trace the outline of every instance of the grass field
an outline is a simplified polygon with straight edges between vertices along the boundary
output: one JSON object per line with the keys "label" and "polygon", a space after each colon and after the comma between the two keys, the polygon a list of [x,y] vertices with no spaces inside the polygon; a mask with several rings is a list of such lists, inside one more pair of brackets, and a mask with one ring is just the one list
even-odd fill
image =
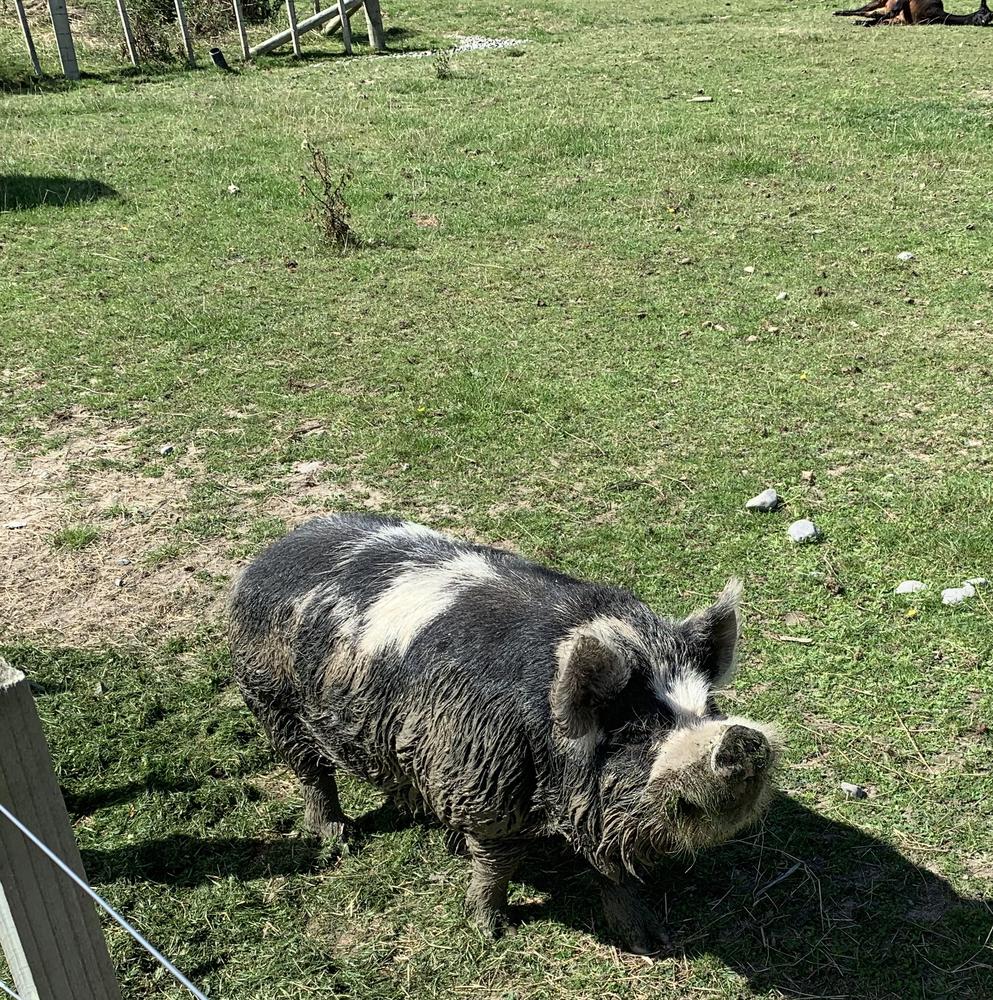
{"label": "grass field", "polygon": [[[95,75],[76,87],[12,85],[0,98],[0,500],[0,569],[0,652],[31,677],[91,881],[216,1000],[295,998],[896,998],[993,997],[993,598],[989,589],[959,607],[942,607],[940,588],[993,573],[993,314],[990,32],[933,28],[867,31],[793,2],[606,6],[592,1],[438,5],[402,0],[385,10],[394,46],[416,50],[455,32],[526,39],[520,48],[455,57],[453,77],[441,80],[431,59],[339,58],[336,42],[308,39],[306,62],[277,57],[228,78],[207,70],[128,78],[91,46],[81,56]],[[256,550],[314,509],[382,509],[516,548],[570,572],[623,584],[674,616],[706,601],[734,574],[746,581],[745,634],[734,708],[781,724],[790,739],[782,789],[762,829],[705,856],[668,861],[655,895],[671,926],[675,953],[654,962],[622,955],[601,938],[591,878],[567,858],[537,859],[516,890],[518,935],[489,944],[460,915],[467,864],[446,854],[440,829],[403,825],[366,786],[347,784],[346,805],[366,834],[347,857],[323,857],[301,833],[299,794],[230,684],[221,608],[227,579]],[[310,141],[355,174],[345,193],[362,246],[343,257],[321,246],[299,190]],[[184,996],[116,929],[107,930],[127,998]],[[772,484],[788,501],[781,514],[747,515],[742,502]],[[824,531],[819,546],[792,547],[785,527],[809,515]],[[24,63],[10,10],[0,32],[3,66]],[[918,599],[895,598],[892,587],[909,576],[930,584]],[[868,787],[868,799],[846,800],[841,780]]]}

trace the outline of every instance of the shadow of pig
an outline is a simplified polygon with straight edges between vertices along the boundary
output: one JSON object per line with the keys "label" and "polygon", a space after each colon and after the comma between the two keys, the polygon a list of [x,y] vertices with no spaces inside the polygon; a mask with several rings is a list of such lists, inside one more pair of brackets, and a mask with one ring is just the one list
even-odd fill
{"label": "shadow of pig", "polygon": [[[866,1000],[932,1000],[940,997],[993,998],[993,907],[990,900],[959,895],[947,880],[909,861],[888,844],[846,824],[828,819],[781,795],[773,803],[762,828],[750,836],[689,858],[669,860],[650,882],[656,906],[665,919],[673,945],[658,958],[713,956],[745,978],[755,992],[774,990],[793,996]],[[544,902],[516,908],[515,917],[523,922],[547,917],[589,933],[604,941],[592,874],[576,859],[549,843],[525,869],[527,884],[548,896]]]}

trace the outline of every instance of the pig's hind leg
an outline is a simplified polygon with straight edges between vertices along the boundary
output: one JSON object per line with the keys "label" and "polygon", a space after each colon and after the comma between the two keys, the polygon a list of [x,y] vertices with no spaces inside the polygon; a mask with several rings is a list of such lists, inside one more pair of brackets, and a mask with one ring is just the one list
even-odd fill
{"label": "pig's hind leg", "polygon": [[350,822],[343,812],[340,803],[334,770],[325,767],[319,769],[316,773],[305,777],[298,774],[302,783],[305,807],[304,822],[307,829],[322,840],[328,842],[345,840]]}
{"label": "pig's hind leg", "polygon": [[345,840],[350,824],[341,807],[336,781],[334,764],[321,749],[306,723],[302,720],[299,708],[295,707],[290,710],[266,711],[259,713],[278,754],[290,767],[301,783],[305,805],[304,824],[310,832],[324,841]]}
{"label": "pig's hind leg", "polygon": [[496,937],[512,929],[507,916],[508,886],[522,859],[523,845],[518,841],[510,839],[485,841],[467,834],[465,842],[472,860],[472,875],[466,898],[467,911],[476,924],[487,936]]}

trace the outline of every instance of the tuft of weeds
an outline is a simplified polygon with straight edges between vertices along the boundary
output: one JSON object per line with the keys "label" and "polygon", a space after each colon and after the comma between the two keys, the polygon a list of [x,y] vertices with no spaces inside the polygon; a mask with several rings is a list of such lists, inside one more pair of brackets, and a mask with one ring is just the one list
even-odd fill
{"label": "tuft of weeds", "polygon": [[305,147],[311,155],[312,176],[302,175],[300,189],[301,196],[310,198],[309,215],[320,231],[322,242],[342,252],[358,245],[360,241],[350,224],[351,213],[344,197],[345,188],[354,176],[349,167],[339,170],[330,164],[324,151],[307,142]]}
{"label": "tuft of weeds", "polygon": [[100,534],[96,527],[89,525],[70,525],[55,533],[52,538],[52,548],[74,551],[82,550],[97,540]]}
{"label": "tuft of weeds", "polygon": [[439,52],[433,61],[433,65],[435,74],[438,79],[443,80],[451,79],[456,75],[454,65],[452,49],[446,49]]}

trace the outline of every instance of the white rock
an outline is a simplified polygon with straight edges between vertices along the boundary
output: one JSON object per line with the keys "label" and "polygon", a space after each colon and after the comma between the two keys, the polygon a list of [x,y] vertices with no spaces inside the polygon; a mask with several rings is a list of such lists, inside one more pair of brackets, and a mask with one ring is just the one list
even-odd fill
{"label": "white rock", "polygon": [[898,585],[895,589],[895,594],[911,594],[923,591],[928,588],[926,584],[917,580],[905,580]]}
{"label": "white rock", "polygon": [[745,274],[755,274],[755,266],[746,266],[743,270]]}
{"label": "white rock", "polygon": [[947,588],[942,591],[942,603],[946,605],[955,605],[961,603],[974,593],[974,589],[970,595],[964,588]]}
{"label": "white rock", "polygon": [[799,544],[812,542],[816,540],[819,534],[818,530],[813,522],[808,519],[801,519],[794,522],[789,526],[788,533],[791,540]]}
{"label": "white rock", "polygon": [[960,588],[958,588],[962,590],[966,597],[974,597],[976,593],[975,587],[967,581],[962,584]]}
{"label": "white rock", "polygon": [[847,782],[841,782],[840,787],[848,797],[858,799],[863,799],[867,797],[868,793],[862,786]]}
{"label": "white rock", "polygon": [[230,195],[235,195],[239,193],[241,189],[237,184],[232,183],[228,186],[227,190]]}
{"label": "white rock", "polygon": [[971,578],[965,581],[965,583],[975,587],[987,586],[989,582],[986,578],[978,577],[974,578]]}
{"label": "white rock", "polygon": [[22,520],[13,520],[6,523],[5,526],[6,529],[14,530],[23,528],[26,526],[26,522]]}
{"label": "white rock", "polygon": [[160,455],[165,456],[170,455],[175,449],[175,445],[171,444],[164,444],[160,446],[159,451]]}
{"label": "white rock", "polygon": [[907,251],[903,251],[897,255],[897,259],[904,262],[908,262],[915,259],[915,255],[911,252]]}
{"label": "white rock", "polygon": [[780,291],[782,292],[777,293],[776,298],[777,301],[784,301],[788,299],[788,293],[784,291]]}
{"label": "white rock", "polygon": [[745,508],[760,512],[771,512],[777,509],[780,504],[780,499],[776,489],[769,488],[745,502]]}

